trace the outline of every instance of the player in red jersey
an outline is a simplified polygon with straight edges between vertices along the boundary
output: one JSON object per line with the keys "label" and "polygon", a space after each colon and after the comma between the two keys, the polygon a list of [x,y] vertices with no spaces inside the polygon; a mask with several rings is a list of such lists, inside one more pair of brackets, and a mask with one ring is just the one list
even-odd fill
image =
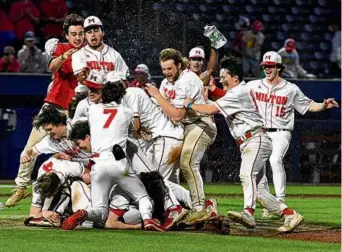
{"label": "player in red jersey", "polygon": [[[51,51],[47,53],[51,53],[52,58],[49,63],[49,68],[53,74],[53,82],[44,101],[45,101],[43,107],[48,106],[53,106],[63,112],[67,113],[69,103],[74,95],[74,89],[77,85],[77,80],[73,73],[71,63],[71,55],[84,45],[84,33],[83,24],[84,20],[82,17],[75,14],[71,14],[66,17],[63,26],[63,30],[68,43],[58,43],[53,46]],[[10,198],[6,201],[5,206],[8,207],[12,207],[18,204],[20,200],[21,200],[29,195],[26,187],[30,181],[32,171],[36,160],[35,159],[30,162],[23,164],[19,166],[18,174],[15,180],[16,188]],[[37,130],[33,128],[30,135],[24,150],[31,147],[43,138],[47,133],[42,129]]]}

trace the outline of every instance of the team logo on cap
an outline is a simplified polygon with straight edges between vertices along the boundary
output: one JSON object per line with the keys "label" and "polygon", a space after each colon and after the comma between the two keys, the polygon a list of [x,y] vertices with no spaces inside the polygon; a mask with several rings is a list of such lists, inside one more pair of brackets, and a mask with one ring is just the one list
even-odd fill
{"label": "team logo on cap", "polygon": [[93,18],[89,19],[88,20],[89,25],[91,23],[95,23],[95,19]]}
{"label": "team logo on cap", "polygon": [[198,49],[197,51],[196,49],[195,54],[201,54],[201,53]]}
{"label": "team logo on cap", "polygon": [[97,81],[97,76],[91,75],[89,79],[90,80]]}
{"label": "team logo on cap", "polygon": [[271,55],[266,55],[265,58],[265,60],[271,60]]}

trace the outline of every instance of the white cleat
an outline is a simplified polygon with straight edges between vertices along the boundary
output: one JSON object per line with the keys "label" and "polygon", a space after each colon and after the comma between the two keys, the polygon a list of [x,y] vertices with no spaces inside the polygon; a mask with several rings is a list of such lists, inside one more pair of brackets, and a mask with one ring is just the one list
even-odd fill
{"label": "white cleat", "polygon": [[248,228],[254,228],[256,225],[255,219],[253,215],[248,211],[246,210],[244,210],[240,212],[232,211],[228,211],[228,217],[233,221],[241,224]]}
{"label": "white cleat", "polygon": [[295,211],[294,212],[292,215],[288,215],[284,216],[285,218],[284,223],[285,224],[277,229],[279,232],[286,233],[291,232],[297,227],[304,221],[304,217]]}

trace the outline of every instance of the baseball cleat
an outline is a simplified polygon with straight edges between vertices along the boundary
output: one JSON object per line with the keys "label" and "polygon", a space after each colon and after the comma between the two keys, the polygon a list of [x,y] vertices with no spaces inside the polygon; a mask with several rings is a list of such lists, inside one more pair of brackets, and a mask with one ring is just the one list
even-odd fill
{"label": "baseball cleat", "polygon": [[167,218],[166,219],[163,226],[164,226],[165,230],[167,230],[170,228],[184,217],[188,212],[188,210],[184,209],[182,206],[178,205],[177,206],[168,208],[166,211]]}
{"label": "baseball cleat", "polygon": [[207,211],[204,209],[200,211],[197,211],[193,209],[193,210],[190,211],[181,222],[189,226],[190,226],[206,221],[210,219],[210,217]]}
{"label": "baseball cleat", "polygon": [[148,231],[157,231],[164,232],[166,231],[163,226],[154,220],[152,219],[148,219],[144,220],[144,229]]}
{"label": "baseball cleat", "polygon": [[7,201],[6,200],[5,206],[8,207],[13,207],[17,205],[21,200],[29,196],[29,193],[26,187],[23,187],[19,188],[19,187],[14,190],[13,189],[13,193]]}
{"label": "baseball cleat", "polygon": [[232,221],[243,225],[248,228],[254,228],[256,225],[255,219],[253,215],[248,211],[246,210],[244,210],[240,212],[232,211],[228,211],[228,216]]}
{"label": "baseball cleat", "polygon": [[217,203],[216,199],[210,199],[206,200],[205,204],[205,208],[209,215],[210,219],[214,219],[219,217],[219,211],[218,213]]}
{"label": "baseball cleat", "polygon": [[285,215],[284,225],[278,228],[277,230],[280,232],[284,233],[291,232],[297,227],[304,221],[304,217],[295,211],[294,210],[292,215]]}
{"label": "baseball cleat", "polygon": [[88,215],[88,213],[87,211],[82,209],[77,211],[72,215],[66,219],[64,221],[61,226],[63,230],[72,230],[76,228],[77,226],[85,221]]}

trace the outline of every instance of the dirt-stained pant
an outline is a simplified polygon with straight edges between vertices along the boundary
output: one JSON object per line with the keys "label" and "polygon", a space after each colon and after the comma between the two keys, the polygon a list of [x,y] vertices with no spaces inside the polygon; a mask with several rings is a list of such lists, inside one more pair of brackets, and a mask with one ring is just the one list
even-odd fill
{"label": "dirt-stained pant", "polygon": [[[24,164],[20,164],[17,177],[16,176],[15,182],[18,188],[19,187],[26,187],[29,183],[31,178],[31,174],[34,168],[35,162],[36,162],[36,158],[29,162],[28,162]],[[33,127],[29,137],[29,138],[25,147],[23,151],[24,152],[28,149],[32,147],[37,143],[44,137],[47,135],[46,131],[41,128],[37,129]]]}
{"label": "dirt-stained pant", "polygon": [[[34,168],[36,160],[36,158],[29,162],[28,162],[24,164],[20,164],[18,171],[18,174],[15,180],[17,187],[25,187],[29,184],[31,177],[32,172]],[[27,143],[23,151],[23,152],[32,147],[37,143],[44,137],[47,135],[46,131],[41,128],[37,129],[33,127],[29,137],[27,141]],[[41,113],[41,112],[44,107],[49,105],[49,104],[45,103],[39,113]],[[67,115],[68,111],[66,110],[59,110]]]}
{"label": "dirt-stained pant", "polygon": [[205,205],[205,197],[203,185],[203,180],[200,173],[200,163],[202,159],[205,152],[208,148],[214,141],[216,136],[217,131],[215,123],[213,122],[211,118],[203,118],[192,124],[185,125],[185,130],[184,141],[180,159],[180,168],[190,190],[192,202],[192,206],[195,208]]}

